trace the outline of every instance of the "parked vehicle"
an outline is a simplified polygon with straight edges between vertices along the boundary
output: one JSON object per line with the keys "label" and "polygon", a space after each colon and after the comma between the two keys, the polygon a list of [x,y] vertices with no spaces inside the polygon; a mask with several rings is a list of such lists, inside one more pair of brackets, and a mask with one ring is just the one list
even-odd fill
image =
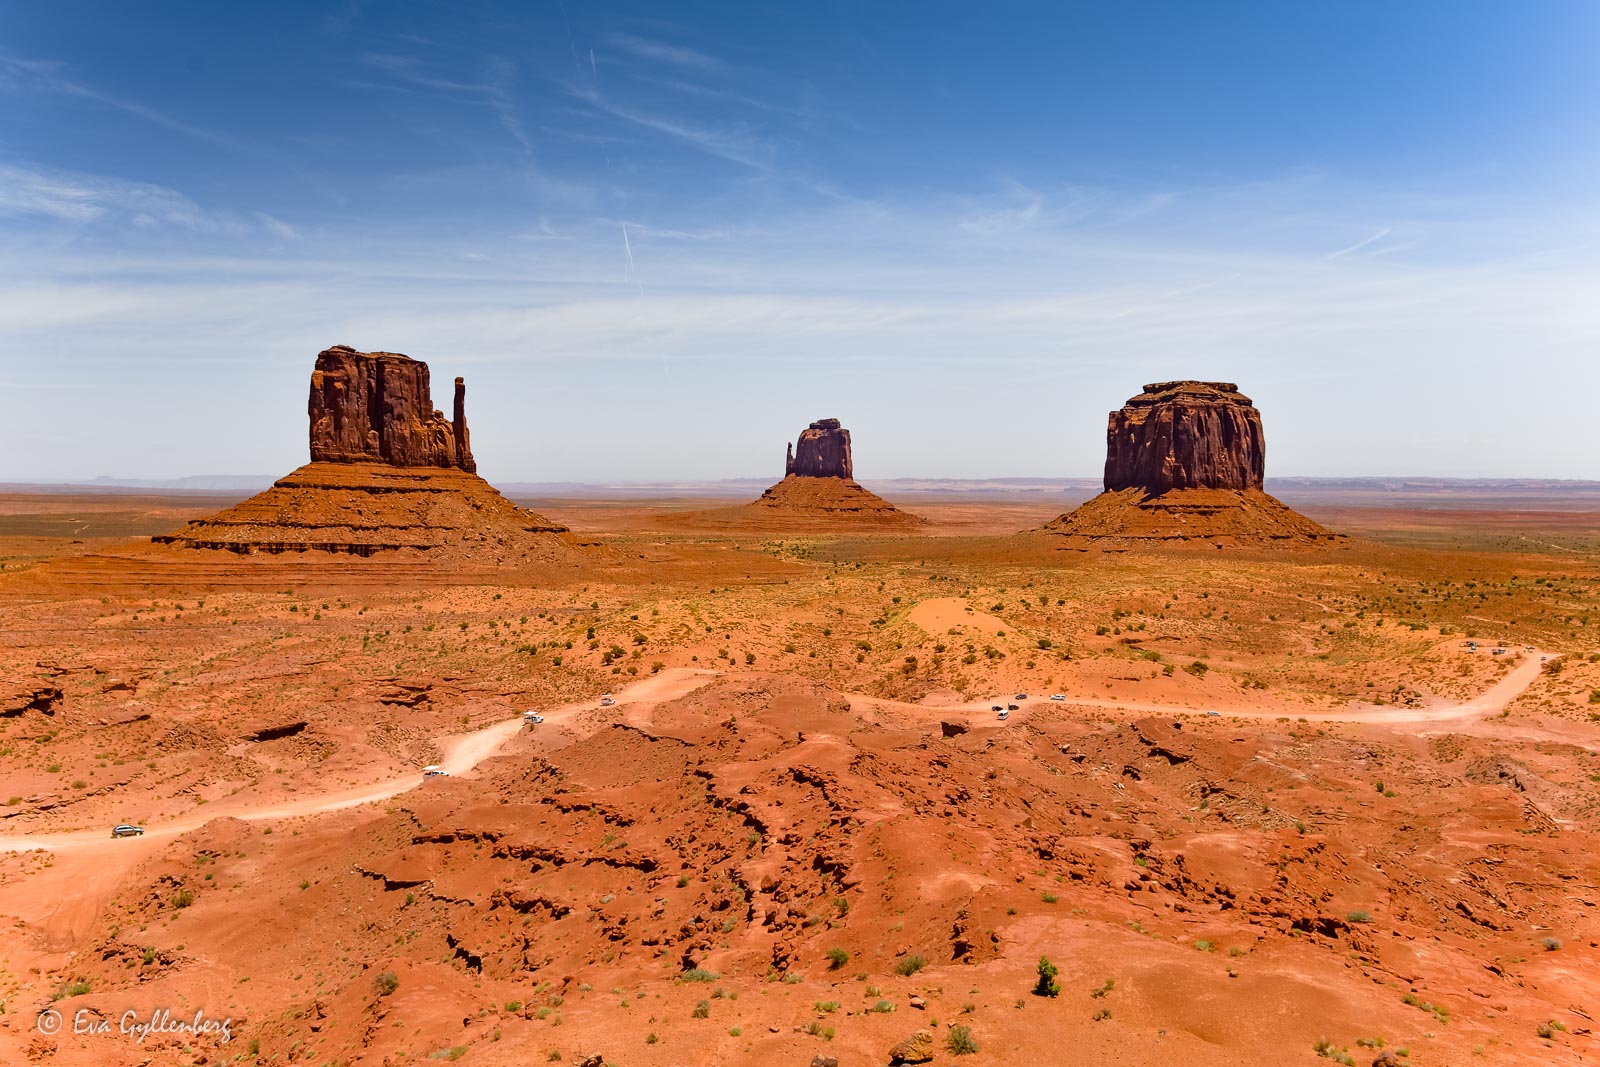
{"label": "parked vehicle", "polygon": [[1065,700],[1064,694],[1058,694],[1060,693],[1050,695],[1049,700],[1060,702]]}
{"label": "parked vehicle", "polygon": [[114,838],[118,838],[140,836],[145,832],[143,827],[129,824],[120,824],[113,827],[110,835]]}
{"label": "parked vehicle", "polygon": [[1220,717],[1221,713],[1215,710],[1209,710],[1204,713],[1208,717]]}
{"label": "parked vehicle", "polygon": [[1019,706],[1013,703],[1007,705],[1007,711],[1011,711],[1018,710]]}
{"label": "parked vehicle", "polygon": [[1017,701],[1023,701],[1029,698],[1026,693],[1018,693],[1014,695],[1013,699]]}
{"label": "parked vehicle", "polygon": [[450,776],[448,772],[438,765],[430,765],[423,768],[423,775],[425,779],[442,776]]}
{"label": "parked vehicle", "polygon": [[1004,710],[1003,705],[996,704],[991,706],[991,710],[996,712],[1000,712]]}
{"label": "parked vehicle", "polygon": [[608,694],[601,697],[599,702],[601,706],[607,707],[612,706],[616,703],[615,699],[609,694]]}
{"label": "parked vehicle", "polygon": [[1003,709],[998,712],[997,719],[1004,720],[1008,719],[1010,713],[1009,710]]}
{"label": "parked vehicle", "polygon": [[539,724],[545,721],[542,715],[534,711],[531,710],[524,712],[523,720],[531,724]]}

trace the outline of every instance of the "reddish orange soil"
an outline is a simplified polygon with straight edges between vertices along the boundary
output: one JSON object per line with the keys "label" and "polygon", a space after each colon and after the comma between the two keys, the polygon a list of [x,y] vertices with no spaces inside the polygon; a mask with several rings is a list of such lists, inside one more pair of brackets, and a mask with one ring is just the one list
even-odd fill
{"label": "reddish orange soil", "polygon": [[[1580,519],[1543,526],[1353,510],[1347,544],[1295,551],[1060,553],[1044,535],[1013,536],[1061,511],[1052,503],[928,501],[932,536],[685,528],[660,519],[660,504],[541,504],[541,512],[584,532],[569,562],[462,563],[455,554],[239,553],[100,540],[75,546],[52,516],[111,512],[0,499],[0,906],[0,1064],[413,1063],[798,1064],[887,1065],[893,1044],[926,1029],[938,1064],[1261,1064],[1394,1061],[1416,1065],[1589,1063],[1599,996],[1600,566]],[[69,1032],[83,1022],[161,1010],[228,1021],[232,1037]],[[1032,993],[1041,955],[1058,966],[1059,996]],[[140,508],[183,518],[184,502],[151,500]],[[144,824],[145,837],[112,840],[119,821]],[[46,1011],[59,1011],[66,1033],[39,1032]],[[956,1055],[959,1025],[978,1051]]]}

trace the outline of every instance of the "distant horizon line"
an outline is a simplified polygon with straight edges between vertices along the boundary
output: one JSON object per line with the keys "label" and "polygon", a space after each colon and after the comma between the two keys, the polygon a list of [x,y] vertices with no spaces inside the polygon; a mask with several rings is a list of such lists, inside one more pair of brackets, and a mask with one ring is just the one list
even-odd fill
{"label": "distant horizon line", "polygon": [[[90,489],[153,488],[205,491],[270,485],[284,475],[248,474],[193,474],[167,477],[98,475],[79,479],[43,478],[0,478],[0,489],[12,487]],[[1484,487],[1511,487],[1533,484],[1550,487],[1600,489],[1600,478],[1588,479],[1532,475],[1510,476],[1412,474],[1275,475],[1266,477],[1265,484],[1386,484],[1391,483],[1465,485]],[[527,479],[511,478],[490,482],[500,487],[520,490],[567,487],[645,489],[726,485],[730,487],[769,485],[781,479],[770,476],[747,475],[716,478],[688,478],[657,480],[620,478],[566,479]],[[914,475],[854,480],[864,484],[882,485],[928,483],[959,485],[995,484],[1056,486],[1078,488],[1103,486],[1102,475],[1001,475],[968,477]],[[197,483],[211,483],[217,488],[206,490]]]}

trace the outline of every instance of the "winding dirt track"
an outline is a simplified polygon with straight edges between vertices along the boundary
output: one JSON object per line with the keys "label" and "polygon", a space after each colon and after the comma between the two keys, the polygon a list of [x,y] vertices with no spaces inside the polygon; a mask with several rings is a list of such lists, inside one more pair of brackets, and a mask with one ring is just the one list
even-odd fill
{"label": "winding dirt track", "polygon": [[[128,857],[221,817],[249,820],[280,819],[334,811],[381,801],[417,787],[424,779],[416,773],[364,785],[283,802],[234,809],[218,804],[199,814],[150,829],[140,838],[113,840],[104,829],[0,835],[0,853],[38,850],[107,853]],[[1421,709],[1363,706],[1350,711],[1318,714],[1295,709],[1293,715],[1317,720],[1401,726],[1481,719],[1500,712],[1538,677],[1542,666],[1539,651],[1527,654],[1522,663],[1477,698],[1457,704]],[[656,706],[684,695],[707,683],[720,672],[675,667],[631,685],[616,693],[616,713],[635,725],[648,726]],[[442,767],[452,775],[466,774],[495,753],[524,726],[520,718],[500,722],[475,732],[441,739]],[[912,704],[846,693],[853,711],[870,713],[890,710],[918,716],[959,715],[993,722],[991,706],[1005,697],[946,705]],[[1209,709],[1070,696],[1061,706],[1160,714],[1205,714]],[[579,713],[596,711],[593,701],[544,711],[547,726],[561,725]],[[1275,719],[1287,712],[1278,710],[1220,712],[1222,718]],[[1034,696],[1025,701],[1019,716],[1031,705],[1054,703]]]}

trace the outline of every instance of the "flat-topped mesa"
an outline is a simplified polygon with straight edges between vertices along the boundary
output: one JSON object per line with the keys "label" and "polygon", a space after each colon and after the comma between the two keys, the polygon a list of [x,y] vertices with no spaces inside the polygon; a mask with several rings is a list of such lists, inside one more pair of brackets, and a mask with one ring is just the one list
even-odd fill
{"label": "flat-topped mesa", "polygon": [[456,377],[452,423],[432,405],[428,364],[402,354],[386,352],[363,353],[339,344],[319,353],[311,379],[308,412],[310,420],[310,453],[312,461],[341,463],[380,462],[399,467],[440,467],[475,472],[464,411],[464,380]]}
{"label": "flat-topped mesa", "polygon": [[800,435],[797,444],[789,447],[785,468],[785,476],[818,477],[853,479],[850,431],[842,428],[839,419],[828,418],[812,422]]}
{"label": "flat-topped mesa", "polygon": [[1141,489],[1153,495],[1176,489],[1259,489],[1263,488],[1265,448],[1260,413],[1233,383],[1178,381],[1151,384],[1109,417],[1104,485],[1106,490]]}

